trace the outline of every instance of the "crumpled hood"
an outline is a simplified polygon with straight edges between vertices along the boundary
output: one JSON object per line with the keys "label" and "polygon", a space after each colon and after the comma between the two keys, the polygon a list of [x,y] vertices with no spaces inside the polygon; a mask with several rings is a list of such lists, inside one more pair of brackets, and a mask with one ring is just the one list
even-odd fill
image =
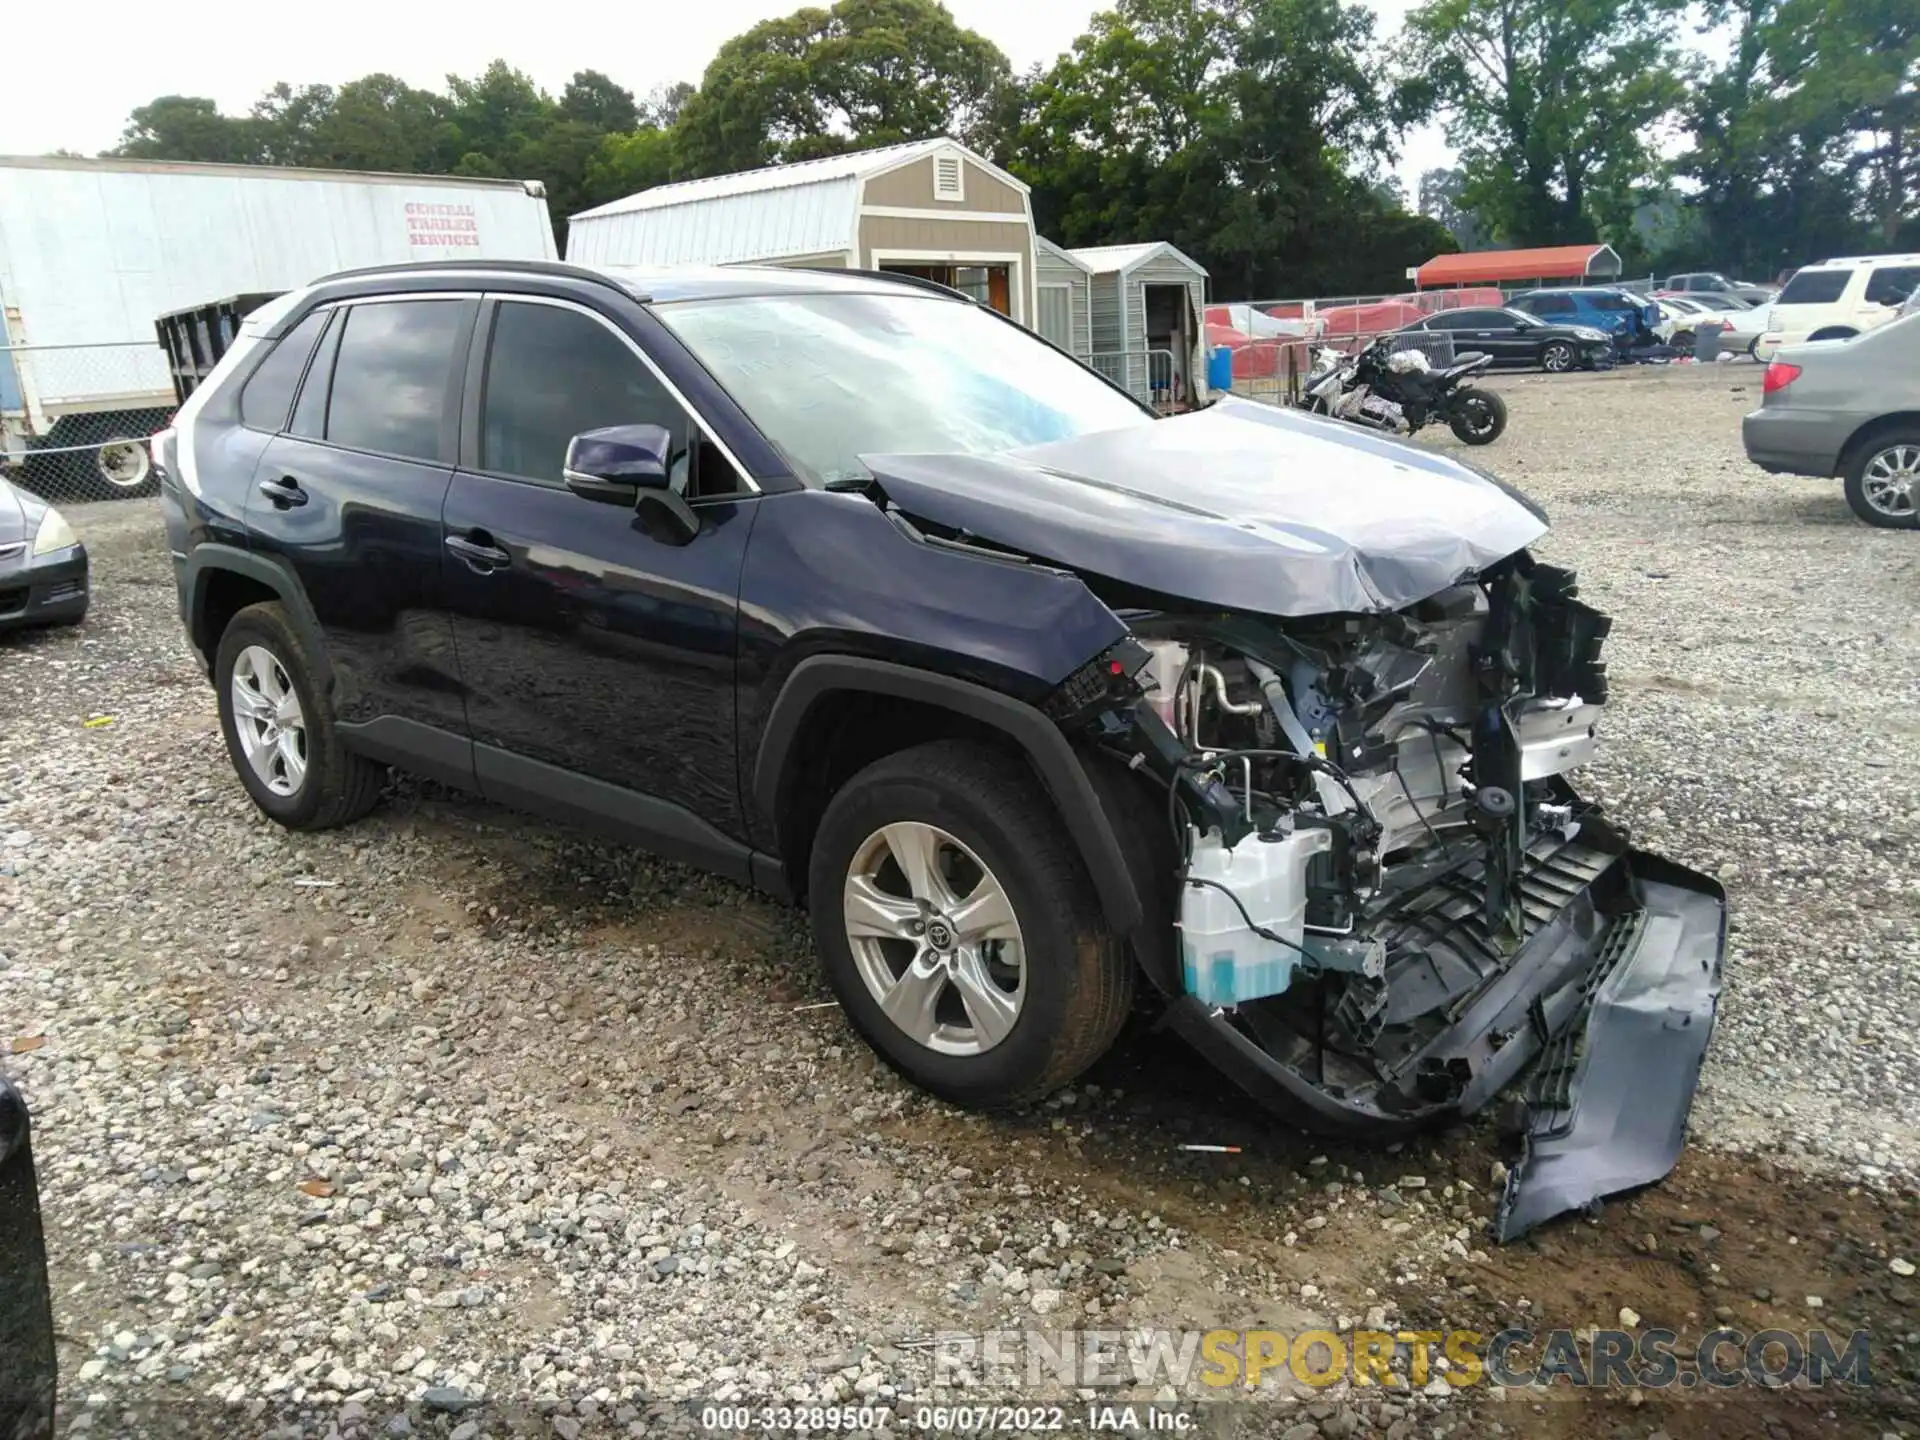
{"label": "crumpled hood", "polygon": [[1442,455],[1341,422],[1251,402],[1224,400],[1204,410],[1151,423],[986,455],[877,455],[860,457],[891,501],[909,516],[1065,567],[1199,604],[1283,616],[1394,610],[1439,592],[1537,540],[1548,529],[1544,511],[1500,481]]}

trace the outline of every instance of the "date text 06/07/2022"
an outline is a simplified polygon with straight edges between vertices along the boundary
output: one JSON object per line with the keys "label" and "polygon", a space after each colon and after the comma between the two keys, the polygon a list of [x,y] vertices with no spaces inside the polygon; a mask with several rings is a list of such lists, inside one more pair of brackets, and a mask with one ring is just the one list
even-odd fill
{"label": "date text 06/07/2022", "polygon": [[716,1433],[865,1433],[893,1431],[927,1434],[978,1435],[1066,1432],[1187,1434],[1199,1431],[1198,1417],[1192,1409],[1155,1403],[1142,1405],[1095,1403],[1076,1411],[1057,1404],[1011,1405],[922,1405],[903,1415],[889,1408],[862,1406],[779,1406],[717,1405],[702,1407],[702,1428]]}

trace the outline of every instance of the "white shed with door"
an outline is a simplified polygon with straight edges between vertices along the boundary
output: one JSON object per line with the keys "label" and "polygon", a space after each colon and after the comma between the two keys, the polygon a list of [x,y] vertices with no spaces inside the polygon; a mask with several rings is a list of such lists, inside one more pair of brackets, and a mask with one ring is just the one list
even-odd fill
{"label": "white shed with door", "polygon": [[1207,398],[1204,350],[1205,269],[1166,241],[1083,248],[1067,251],[1090,271],[1091,364],[1137,395],[1163,409],[1186,408]]}
{"label": "white shed with door", "polygon": [[568,229],[567,260],[599,265],[754,264],[883,270],[931,279],[964,292],[1025,324],[1034,324],[1036,255],[1028,186],[952,139],[936,138],[652,188],[573,216]]}
{"label": "white shed with door", "polygon": [[1034,328],[1045,338],[1082,361],[1088,361],[1093,349],[1091,334],[1091,269],[1072,253],[1041,236],[1036,236],[1037,320]]}

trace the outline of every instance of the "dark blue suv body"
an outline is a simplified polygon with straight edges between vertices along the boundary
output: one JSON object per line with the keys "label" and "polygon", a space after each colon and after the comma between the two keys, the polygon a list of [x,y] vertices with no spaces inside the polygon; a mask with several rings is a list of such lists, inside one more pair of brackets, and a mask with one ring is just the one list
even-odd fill
{"label": "dark blue suv body", "polygon": [[[343,824],[369,811],[394,764],[807,903],[823,968],[847,1016],[884,1058],[927,1088],[966,1104],[1009,1104],[1048,1093],[1093,1064],[1120,1028],[1141,975],[1170,1026],[1257,1097],[1324,1130],[1386,1134],[1485,1104],[1539,1056],[1635,1049],[1633,1123],[1608,1121],[1592,1175],[1644,1184],[1672,1164],[1717,992],[1723,904],[1713,883],[1632,848],[1564,778],[1594,749],[1607,622],[1525,549],[1547,528],[1538,506],[1471,466],[1347,423],[1230,399],[1168,419],[1004,316],[926,280],[864,272],[608,269],[476,261],[333,276],[262,310],[154,445],[183,622],[214,683],[226,749],[254,804],[293,830]],[[1503,1234],[1586,1198],[1556,1160],[1538,1193],[1516,1181]],[[1656,1036],[1589,1000],[1665,978]],[[1577,1149],[1599,1134],[1567,1127],[1562,1083],[1552,1131]],[[1607,1116],[1623,1108],[1610,1069],[1594,1085]]]}

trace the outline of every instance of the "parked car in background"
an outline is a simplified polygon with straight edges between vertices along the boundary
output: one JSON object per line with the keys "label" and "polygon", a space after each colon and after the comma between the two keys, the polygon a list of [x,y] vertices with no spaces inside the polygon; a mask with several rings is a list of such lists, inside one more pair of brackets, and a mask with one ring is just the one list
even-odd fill
{"label": "parked car in background", "polygon": [[1721,312],[1681,296],[1656,294],[1654,302],[1660,318],[1654,332],[1658,340],[1690,353],[1694,346],[1696,331],[1703,325],[1716,330],[1725,327]]}
{"label": "parked car in background", "polygon": [[1719,989],[1726,897],[1717,883],[1641,850],[1567,778],[1591,756],[1607,690],[1606,617],[1580,600],[1573,574],[1533,558],[1546,517],[1519,492],[1448,455],[1298,411],[1231,398],[1167,419],[986,306],[914,278],[782,269],[611,269],[534,265],[400,267],[338,276],[265,305],[154,442],[181,617],[209,677],[236,777],[262,814],[295,831],[351,822],[378,802],[385,764],[416,770],[806,902],[822,966],[848,1018],[886,1061],[935,1094],[982,1107],[1037,1100],[1093,1064],[1149,986],[1165,1024],[1249,1091],[1304,1124],[1351,1137],[1393,1135],[1482,1107],[1551,1057],[1494,1225],[1499,1237],[1665,1173],[1677,1156]]}
{"label": "parked car in background", "polygon": [[1771,307],[1771,319],[1763,344],[1767,352],[1804,341],[1849,338],[1885,324],[1898,316],[1902,305],[1920,283],[1920,254],[1906,254],[1836,258],[1802,268],[1794,274]]}
{"label": "parked car in background", "polygon": [[1782,348],[1770,361],[1763,383],[1762,405],[1743,418],[1743,442],[1749,459],[1769,472],[1844,478],[1845,496],[1857,516],[1875,527],[1920,529],[1920,314],[1914,314],[1850,340],[1812,341]]}
{"label": "parked car in background", "polygon": [[1689,302],[1714,312],[1740,312],[1755,308],[1754,303],[1733,296],[1710,292],[1700,292],[1681,297]]}
{"label": "parked car in background", "polygon": [[1711,293],[1733,297],[1752,304],[1764,303],[1774,298],[1775,292],[1768,287],[1732,280],[1718,272],[1690,272],[1667,277],[1664,287],[1666,291],[1689,295]]}
{"label": "parked car in background", "polygon": [[1456,357],[1474,351],[1490,355],[1497,366],[1536,366],[1555,373],[1606,363],[1614,351],[1609,333],[1595,326],[1554,324],[1519,310],[1504,308],[1471,308],[1438,312],[1402,329],[1399,333],[1436,332],[1451,334]]}
{"label": "parked car in background", "polygon": [[85,548],[62,513],[40,497],[0,479],[0,631],[47,624],[75,623],[84,618],[89,604],[89,560]]}
{"label": "parked car in background", "polygon": [[1652,300],[1634,295],[1617,287],[1573,287],[1530,291],[1513,298],[1508,306],[1552,323],[1585,325],[1609,333],[1618,349],[1625,350],[1655,343],[1655,328],[1660,321]]}

